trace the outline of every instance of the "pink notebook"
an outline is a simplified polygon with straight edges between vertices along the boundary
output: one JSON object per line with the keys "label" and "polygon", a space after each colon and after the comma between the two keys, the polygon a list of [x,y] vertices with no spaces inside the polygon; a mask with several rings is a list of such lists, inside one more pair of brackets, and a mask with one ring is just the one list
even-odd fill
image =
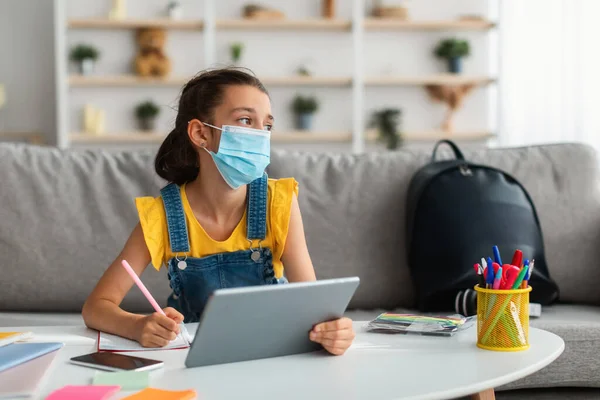
{"label": "pink notebook", "polygon": [[34,396],[45,373],[52,363],[58,351],[54,351],[4,371],[0,373],[0,399],[24,397],[30,397]]}
{"label": "pink notebook", "polygon": [[47,400],[102,400],[107,399],[120,390],[120,386],[103,386],[83,385],[79,386],[73,385],[68,385],[56,390],[49,395],[46,399]]}

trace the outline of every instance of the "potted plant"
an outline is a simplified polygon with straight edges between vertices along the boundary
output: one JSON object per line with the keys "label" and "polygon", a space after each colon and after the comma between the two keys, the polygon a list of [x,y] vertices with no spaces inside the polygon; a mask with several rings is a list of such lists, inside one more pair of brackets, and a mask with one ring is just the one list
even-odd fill
{"label": "potted plant", "polygon": [[167,10],[169,18],[176,20],[180,20],[182,17],[182,7],[180,1],[169,1],[167,6]]}
{"label": "potted plant", "polygon": [[314,113],[318,110],[319,104],[316,98],[311,96],[305,97],[298,94],[294,99],[292,103],[292,109],[296,117],[296,123],[297,129],[304,130],[310,130],[312,126],[312,122]]}
{"label": "potted plant", "polygon": [[462,69],[461,60],[470,54],[470,48],[469,43],[465,40],[461,40],[454,38],[441,40],[435,50],[435,55],[440,58],[447,59],[449,72],[454,73],[460,73]]}
{"label": "potted plant", "polygon": [[306,77],[310,77],[311,75],[311,73],[306,66],[302,65],[303,66],[298,67],[297,71],[296,71],[299,76]]}
{"label": "potted plant", "polygon": [[240,61],[243,51],[244,47],[243,43],[237,42],[230,44],[230,50],[231,58],[233,63],[236,64]]}
{"label": "potted plant", "polygon": [[89,75],[93,73],[95,62],[99,58],[99,53],[97,49],[89,45],[81,44],[74,47],[71,51],[70,55],[70,59],[78,64],[79,70],[82,75]]}
{"label": "potted plant", "polygon": [[154,129],[155,125],[155,120],[160,111],[160,107],[153,102],[149,100],[144,102],[140,104],[136,107],[135,112],[137,118],[141,129],[145,131],[150,131]]}
{"label": "potted plant", "polygon": [[392,150],[396,149],[402,145],[403,139],[399,130],[401,113],[400,109],[387,108],[373,113],[370,124],[371,126],[377,129],[379,136],[379,140],[386,143],[387,149]]}

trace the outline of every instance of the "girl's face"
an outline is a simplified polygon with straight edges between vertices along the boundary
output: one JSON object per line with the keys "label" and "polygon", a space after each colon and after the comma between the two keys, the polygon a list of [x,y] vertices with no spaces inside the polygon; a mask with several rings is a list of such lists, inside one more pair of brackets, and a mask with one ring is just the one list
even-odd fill
{"label": "girl's face", "polygon": [[256,129],[271,131],[274,123],[274,117],[272,116],[270,100],[268,96],[257,88],[250,86],[235,85],[227,87],[224,92],[223,101],[221,105],[214,110],[214,125],[220,127],[224,125],[231,125],[244,126]]}

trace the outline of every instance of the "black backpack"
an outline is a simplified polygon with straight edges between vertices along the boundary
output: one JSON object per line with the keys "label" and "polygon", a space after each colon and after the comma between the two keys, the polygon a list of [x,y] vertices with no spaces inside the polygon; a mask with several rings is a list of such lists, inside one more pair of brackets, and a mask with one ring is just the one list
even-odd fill
{"label": "black backpack", "polygon": [[[493,257],[492,249],[495,244],[499,247],[503,264],[509,264],[516,249],[522,250],[524,259],[535,259],[535,266],[529,283],[532,288],[530,295],[531,302],[547,305],[558,299],[559,291],[555,282],[550,278],[545,258],[541,228],[533,202],[524,188],[515,178],[496,168],[472,163],[466,160],[456,144],[448,140],[441,140],[434,147],[431,162],[416,172],[411,181],[407,196],[407,243],[409,267],[416,290],[418,308],[422,311],[458,311],[455,306],[458,292],[471,289],[479,282],[473,267],[483,257]],[[436,153],[441,143],[449,144],[457,158],[452,160],[436,161]]]}

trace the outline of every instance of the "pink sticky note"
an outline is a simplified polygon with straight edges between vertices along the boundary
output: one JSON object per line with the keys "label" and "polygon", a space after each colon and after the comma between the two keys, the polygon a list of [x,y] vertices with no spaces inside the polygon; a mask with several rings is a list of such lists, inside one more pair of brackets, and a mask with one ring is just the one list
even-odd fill
{"label": "pink sticky note", "polygon": [[75,400],[79,399],[94,400],[103,400],[107,399],[112,395],[120,390],[120,386],[104,386],[84,385],[78,386],[72,385],[68,385],[56,390],[49,395],[45,400]]}

